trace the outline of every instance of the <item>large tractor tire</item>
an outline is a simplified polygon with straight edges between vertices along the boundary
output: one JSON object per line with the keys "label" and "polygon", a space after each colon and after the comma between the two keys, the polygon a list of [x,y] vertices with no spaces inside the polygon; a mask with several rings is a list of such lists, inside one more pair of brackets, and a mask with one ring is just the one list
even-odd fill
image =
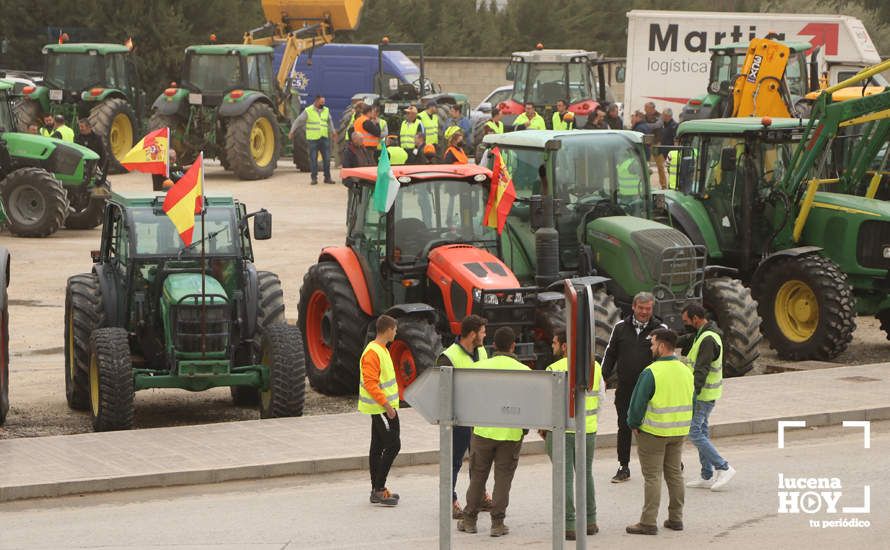
{"label": "large tractor tire", "polygon": [[92,197],[89,191],[85,189],[75,193],[69,193],[69,206],[67,215],[64,224],[67,229],[92,229],[102,224],[106,202],[105,198],[97,197]]}
{"label": "large tractor tire", "polygon": [[95,431],[103,431],[124,430],[132,428],[135,410],[135,393],[134,378],[127,332],[124,328],[110,327],[95,330],[91,337],[91,351],[89,367],[90,399],[92,424]]}
{"label": "large tractor tire", "polygon": [[723,377],[743,376],[753,369],[754,363],[759,356],[759,345],[762,339],[760,331],[761,320],[757,312],[757,302],[753,300],[749,289],[743,286],[739,280],[726,277],[705,279],[703,290],[703,304],[723,333],[724,352],[723,357]]}
{"label": "large tractor tire", "polygon": [[0,426],[4,425],[10,405],[9,400],[9,321],[7,288],[9,283],[10,267],[10,256],[7,249],[0,247]]}
{"label": "large tractor tire", "polygon": [[226,158],[234,173],[242,180],[255,180],[269,178],[276,168],[280,149],[279,134],[275,112],[265,103],[255,102],[244,114],[229,120],[226,131]]}
{"label": "large tractor tire", "polygon": [[437,358],[443,349],[441,339],[434,326],[427,317],[410,316],[398,318],[398,327],[395,340],[390,344],[389,350],[395,370],[396,378],[398,382],[400,399],[403,398],[405,389],[427,368],[435,365]]}
{"label": "large tractor tire", "polygon": [[105,315],[101,297],[98,276],[94,274],[77,274],[68,279],[66,288],[64,342],[65,360],[65,381],[66,397],[69,407],[75,410],[89,410],[90,406],[89,371],[90,359],[90,339],[93,332],[104,325]]}
{"label": "large tractor tire", "polygon": [[759,304],[758,312],[762,319],[761,331],[781,358],[792,360],[830,360],[844,351],[852,339],[856,317],[852,292],[846,276],[833,261],[816,254],[810,254],[773,261],[754,286],[755,296]]}
{"label": "large tractor tire", "polygon": [[270,381],[268,390],[260,392],[260,418],[269,418],[302,416],[305,399],[305,389],[306,367],[302,340],[298,327],[279,323],[267,326],[264,330],[262,341],[262,363],[269,368]]}
{"label": "large tractor tire", "polygon": [[108,152],[108,173],[115,174],[128,172],[120,163],[120,162],[136,143],[139,126],[134,111],[127,101],[121,98],[108,98],[91,109],[89,119],[93,131],[101,137]]}
{"label": "large tractor tire", "polygon": [[183,140],[185,133],[185,126],[183,122],[179,117],[171,115],[163,115],[155,112],[151,116],[149,120],[148,127],[148,132],[164,128],[169,128],[171,133],[171,146],[176,151],[178,163],[183,166],[192,164],[195,160],[199,151],[187,146]]}
{"label": "large tractor tire", "polygon": [[[261,335],[269,326],[277,324],[286,324],[284,299],[281,282],[277,275],[271,272],[263,271],[257,271],[258,290],[257,327]],[[255,406],[260,403],[259,389],[246,386],[231,386],[230,390],[233,402],[237,406]]]}
{"label": "large tractor tire", "polygon": [[308,142],[305,136],[305,120],[301,120],[297,125],[294,134],[295,138],[293,141],[293,162],[299,171],[308,173],[310,170],[310,162],[309,157]]}
{"label": "large tractor tire", "polygon": [[61,228],[68,213],[69,205],[66,191],[59,180],[42,168],[25,167],[8,174],[4,180],[0,181],[0,197],[7,213],[9,230],[13,235],[21,237],[45,237],[53,234]]}
{"label": "large tractor tire", "polygon": [[366,329],[371,319],[360,309],[354,292],[342,268],[336,262],[323,262],[310,267],[304,278],[300,291],[299,314],[299,326],[304,339],[304,348],[307,359],[308,377],[313,388],[322,393],[332,395],[350,395],[358,392],[359,376],[359,361],[366,339]]}
{"label": "large tractor tire", "polygon": [[13,106],[13,112],[15,119],[17,131],[23,133],[27,133],[29,125],[34,124],[41,125],[40,115],[41,111],[39,103],[29,99],[22,99]]}

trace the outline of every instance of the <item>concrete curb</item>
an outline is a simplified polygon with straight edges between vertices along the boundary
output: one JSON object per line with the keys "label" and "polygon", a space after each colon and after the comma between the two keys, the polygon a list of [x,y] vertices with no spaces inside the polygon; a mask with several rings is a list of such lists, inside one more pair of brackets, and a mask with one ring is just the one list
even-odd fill
{"label": "concrete curb", "polygon": [[[218,468],[185,470],[155,474],[124,475],[116,477],[88,478],[59,482],[0,487],[0,502],[26,499],[134,489],[204,484],[295,475],[308,475],[349,470],[367,469],[367,455],[293,461],[286,461],[270,464],[242,465]],[[795,416],[767,417],[742,421],[716,423],[710,427],[714,438],[775,432],[779,420],[805,420],[808,427],[837,425],[846,420],[890,420],[890,406],[884,407],[841,410]],[[395,466],[409,466],[438,463],[438,453],[437,449],[403,452],[396,460]],[[534,433],[523,446],[523,454],[544,454],[544,444]],[[597,438],[597,448],[615,447],[617,434],[611,433]]]}

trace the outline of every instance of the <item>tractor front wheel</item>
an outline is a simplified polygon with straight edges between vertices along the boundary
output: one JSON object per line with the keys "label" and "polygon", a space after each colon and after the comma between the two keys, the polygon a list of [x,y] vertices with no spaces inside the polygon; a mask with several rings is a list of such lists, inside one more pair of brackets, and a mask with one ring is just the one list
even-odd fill
{"label": "tractor front wheel", "polygon": [[371,319],[359,308],[355,294],[343,269],[336,262],[323,262],[311,266],[304,277],[300,291],[299,312],[299,324],[304,340],[304,348],[307,359],[309,381],[313,388],[322,393],[332,395],[349,395],[358,392],[359,376],[359,361],[365,341],[365,329]]}
{"label": "tractor front wheel", "polygon": [[761,331],[781,358],[792,360],[830,360],[844,351],[852,339],[852,334],[855,329],[855,311],[852,289],[845,275],[833,261],[816,254],[810,254],[773,261],[755,284],[755,297],[759,303],[758,310],[762,320]]}
{"label": "tractor front wheel", "polygon": [[113,327],[94,330],[91,339],[91,350],[89,370],[91,417],[94,431],[124,430],[132,428],[135,410],[134,402],[135,398],[134,376],[132,366],[127,331],[122,328]]}
{"label": "tractor front wheel", "polygon": [[398,383],[400,400],[405,390],[427,368],[435,365],[438,356],[442,350],[441,338],[433,325],[427,318],[417,317],[403,317],[398,320],[398,326],[395,340],[390,345],[389,350]]}
{"label": "tractor front wheel", "polygon": [[269,369],[269,385],[267,390],[260,392],[260,418],[269,418],[302,416],[305,399],[305,385],[306,371],[302,340],[298,327],[280,323],[268,326],[264,330],[262,342],[262,364]]}
{"label": "tractor front wheel", "polygon": [[4,180],[0,181],[0,195],[7,214],[9,230],[13,235],[23,237],[45,237],[53,234],[61,228],[68,213],[69,204],[66,191],[59,180],[44,169],[33,167],[25,167],[8,174]]}
{"label": "tractor front wheel", "polygon": [[762,339],[760,328],[761,320],[757,312],[757,302],[753,300],[749,289],[743,286],[739,280],[726,277],[705,279],[703,290],[703,305],[712,316],[723,333],[724,352],[723,357],[723,377],[742,376],[752,370],[754,363],[759,356],[759,345]]}
{"label": "tractor front wheel", "polygon": [[226,132],[226,159],[234,173],[242,180],[255,180],[268,178],[272,175],[276,167],[280,149],[277,117],[271,107],[265,103],[257,102],[248,108],[246,112],[240,116],[231,118],[228,122]]}
{"label": "tractor front wheel", "polygon": [[90,339],[93,331],[101,327],[104,322],[104,309],[101,298],[98,276],[94,274],[77,274],[68,279],[66,288],[64,342],[65,360],[65,387],[68,406],[75,410],[88,410],[90,406],[89,372],[90,356]]}
{"label": "tractor front wheel", "polygon": [[121,98],[108,98],[90,110],[89,118],[93,131],[102,138],[108,155],[108,173],[116,174],[127,172],[120,162],[135,144],[138,125],[134,111],[127,101]]}

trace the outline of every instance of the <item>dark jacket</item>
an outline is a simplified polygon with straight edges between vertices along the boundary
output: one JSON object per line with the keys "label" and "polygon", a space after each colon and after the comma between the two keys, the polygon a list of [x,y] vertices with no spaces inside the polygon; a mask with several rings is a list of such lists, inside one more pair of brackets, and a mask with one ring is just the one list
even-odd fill
{"label": "dark jacket", "polygon": [[423,165],[430,164],[431,162],[430,158],[423,152],[423,148],[413,148],[411,149],[406,149],[408,156],[406,164],[411,165]]}
{"label": "dark jacket", "polygon": [[[720,353],[720,347],[717,343],[714,338],[709,336],[704,338],[700,345],[694,366],[694,381],[695,395],[699,394],[705,383],[709,370],[710,363],[717,359]],[[700,329],[694,334],[690,335],[689,341],[690,347],[700,332],[711,331],[717,333],[722,339],[723,333],[713,321],[709,321]]]}
{"label": "dark jacket", "polygon": [[672,119],[667,122],[662,122],[662,127],[659,145],[662,146],[658,149],[662,155],[665,155],[674,148],[677,131],[679,124],[676,120]]}
{"label": "dark jacket", "polygon": [[624,129],[623,121],[620,117],[616,117],[612,118],[607,115],[605,121],[609,127],[608,128],[621,130]]}
{"label": "dark jacket", "polygon": [[95,133],[91,133],[87,134],[78,134],[75,138],[75,142],[92,150],[100,156],[99,163],[100,167],[104,165],[107,155],[106,149],[103,141],[100,136]]}
{"label": "dark jacket", "polygon": [[342,160],[342,168],[350,168],[366,166],[372,166],[376,164],[371,158],[365,147],[357,147],[350,143],[343,149]]}
{"label": "dark jacket", "polygon": [[618,392],[630,395],[640,374],[652,361],[650,335],[652,331],[658,328],[668,328],[659,319],[653,316],[638,335],[634,326],[633,313],[617,323],[613,329],[609,342],[605,351],[602,366],[602,375],[607,381],[614,372],[618,378]]}

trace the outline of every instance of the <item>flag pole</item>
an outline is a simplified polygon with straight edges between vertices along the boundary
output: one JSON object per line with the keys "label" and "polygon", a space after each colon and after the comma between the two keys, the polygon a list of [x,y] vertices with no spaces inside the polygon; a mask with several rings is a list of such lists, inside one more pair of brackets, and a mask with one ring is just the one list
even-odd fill
{"label": "flag pole", "polygon": [[201,199],[202,203],[201,208],[201,252],[200,256],[201,266],[201,293],[202,297],[201,320],[201,344],[202,358],[206,358],[206,287],[205,236],[205,219],[206,205],[203,177],[203,151],[199,157],[201,173],[200,171]]}

